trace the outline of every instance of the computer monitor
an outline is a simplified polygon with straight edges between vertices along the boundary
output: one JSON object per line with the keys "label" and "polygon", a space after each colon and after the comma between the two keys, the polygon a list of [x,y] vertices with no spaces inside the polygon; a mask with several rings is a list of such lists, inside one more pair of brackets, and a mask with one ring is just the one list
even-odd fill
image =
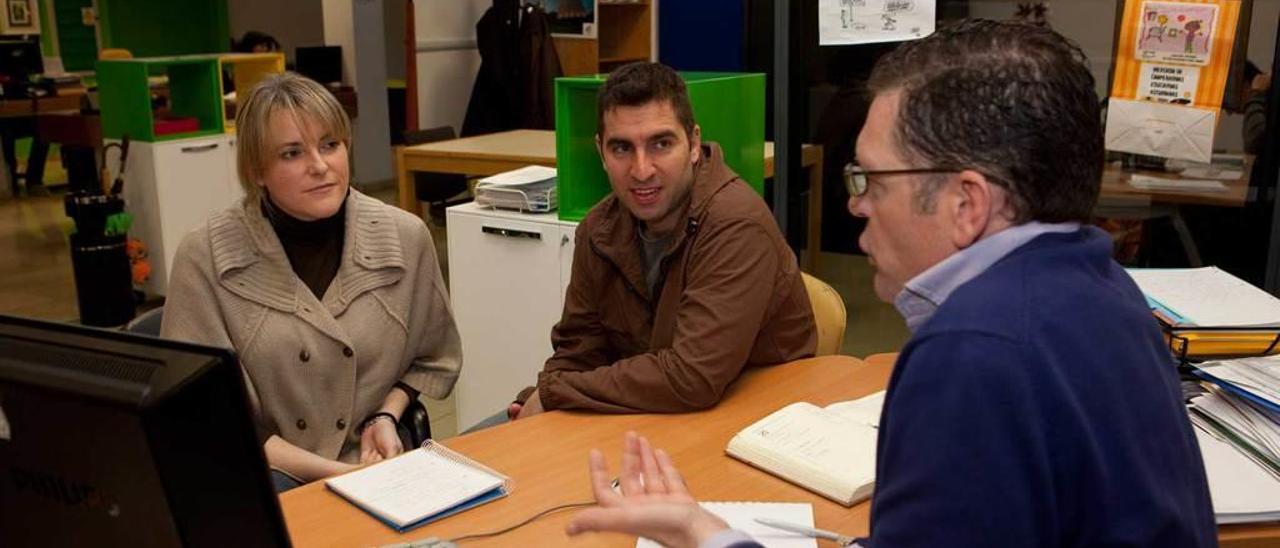
{"label": "computer monitor", "polygon": [[28,88],[32,77],[40,75],[44,72],[42,53],[37,39],[0,39],[0,95],[11,97],[26,97],[29,93]]}
{"label": "computer monitor", "polygon": [[314,47],[299,47],[295,49],[296,69],[298,73],[322,84],[341,83],[343,79],[342,64],[342,46],[318,46]]}
{"label": "computer monitor", "polygon": [[207,547],[288,546],[289,542],[261,445],[255,432],[242,375],[231,351],[83,327],[0,316],[0,546],[170,546]]}

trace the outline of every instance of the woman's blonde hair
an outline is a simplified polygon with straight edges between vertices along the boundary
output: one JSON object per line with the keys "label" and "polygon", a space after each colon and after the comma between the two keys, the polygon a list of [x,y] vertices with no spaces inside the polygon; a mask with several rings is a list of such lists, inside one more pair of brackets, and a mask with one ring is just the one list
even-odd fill
{"label": "woman's blonde hair", "polygon": [[237,143],[237,170],[240,183],[248,199],[255,202],[263,197],[263,189],[259,184],[272,158],[270,131],[271,115],[278,111],[288,111],[299,121],[308,119],[319,125],[325,133],[345,144],[350,155],[351,147],[351,128],[350,119],[334,96],[323,86],[312,80],[291,72],[266,77],[245,96],[239,99],[236,117]]}

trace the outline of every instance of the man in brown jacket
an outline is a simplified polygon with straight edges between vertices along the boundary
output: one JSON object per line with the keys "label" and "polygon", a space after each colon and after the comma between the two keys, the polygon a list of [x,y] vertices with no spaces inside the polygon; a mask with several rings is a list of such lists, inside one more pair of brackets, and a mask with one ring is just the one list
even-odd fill
{"label": "man in brown jacket", "polygon": [[684,83],[672,69],[656,63],[637,63],[615,70],[599,92],[597,145],[614,192],[593,208],[577,229],[572,274],[562,318],[551,333],[554,352],[539,375],[537,387],[524,390],[509,410],[509,417],[524,417],[550,409],[576,409],[610,413],[690,411],[714,406],[746,366],[772,365],[811,356],[817,343],[814,321],[797,262],[763,200],[725,164],[718,145],[701,142]]}

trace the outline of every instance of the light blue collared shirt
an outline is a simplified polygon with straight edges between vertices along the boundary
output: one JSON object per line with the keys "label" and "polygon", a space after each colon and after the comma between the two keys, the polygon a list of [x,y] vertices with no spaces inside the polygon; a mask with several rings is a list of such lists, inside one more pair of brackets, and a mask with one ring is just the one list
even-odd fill
{"label": "light blue collared shirt", "polygon": [[1082,227],[1079,223],[1043,223],[1034,221],[1008,228],[981,240],[939,262],[910,280],[894,299],[894,305],[906,321],[908,329],[914,332],[919,326],[923,325],[955,290],[984,272],[994,264],[1018,248],[1039,236],[1048,233],[1069,233],[1077,231]]}

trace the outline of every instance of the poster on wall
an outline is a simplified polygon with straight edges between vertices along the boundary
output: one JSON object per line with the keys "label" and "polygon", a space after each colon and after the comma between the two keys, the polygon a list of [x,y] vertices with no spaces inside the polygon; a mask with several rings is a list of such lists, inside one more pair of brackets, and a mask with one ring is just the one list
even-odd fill
{"label": "poster on wall", "polygon": [[1228,75],[1240,7],[1240,0],[1126,0],[1115,56],[1115,75],[1108,105],[1105,141],[1109,150],[1205,162],[1209,162]]}
{"label": "poster on wall", "polygon": [[39,21],[34,0],[3,0],[3,13],[0,17],[0,34],[10,35],[21,34],[40,34]]}
{"label": "poster on wall", "polygon": [[552,34],[558,36],[581,38],[596,38],[596,0],[543,0],[541,4],[548,16]]}
{"label": "poster on wall", "polygon": [[936,0],[819,0],[818,11],[819,44],[824,46],[845,45],[911,40],[925,37],[933,33],[935,26]]}

